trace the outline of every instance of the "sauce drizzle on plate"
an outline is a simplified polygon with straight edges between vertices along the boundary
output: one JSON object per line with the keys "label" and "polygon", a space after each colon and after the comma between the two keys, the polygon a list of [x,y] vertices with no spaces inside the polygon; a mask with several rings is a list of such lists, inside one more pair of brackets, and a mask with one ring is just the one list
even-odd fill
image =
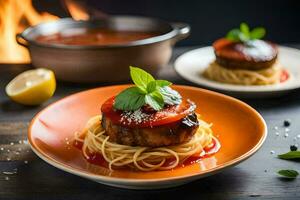
{"label": "sauce drizzle on plate", "polygon": [[[213,138],[212,144],[208,147],[204,148],[204,151],[199,154],[191,156],[185,160],[179,165],[176,167],[183,167],[200,162],[203,159],[211,156],[218,152],[221,147],[221,145],[219,141],[215,138]],[[107,168],[108,168],[108,162],[104,159],[102,155],[98,153],[94,153],[89,155],[89,158],[86,159],[89,163]],[[73,144],[73,146],[79,149],[80,150],[82,149],[83,143],[75,140]],[[165,167],[171,165],[174,160],[172,159],[168,159],[163,166]],[[119,169],[127,169],[131,170],[131,169],[127,167],[123,167]]]}

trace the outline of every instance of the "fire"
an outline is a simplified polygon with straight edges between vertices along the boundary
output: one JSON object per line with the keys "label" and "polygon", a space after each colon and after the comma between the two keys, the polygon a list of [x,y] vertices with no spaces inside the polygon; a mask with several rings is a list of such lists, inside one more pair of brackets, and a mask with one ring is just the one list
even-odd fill
{"label": "fire", "polygon": [[[43,22],[52,21],[58,19],[58,17],[47,13],[40,13],[35,10],[32,4],[32,0],[0,0],[0,63],[29,63],[30,59],[29,54],[27,49],[19,45],[16,41],[16,34],[21,32],[29,26],[33,26]],[[98,10],[93,10],[86,5],[80,1],[74,0],[66,0],[62,1],[67,8],[71,16],[76,20],[87,20],[90,18],[89,9],[95,16],[102,17],[106,15]]]}
{"label": "fire", "polygon": [[0,63],[26,63],[30,62],[28,51],[23,46],[18,45],[15,38],[16,34],[24,30],[27,26],[34,25],[38,24],[42,22],[55,20],[59,18],[55,16],[48,13],[38,13],[34,8],[32,4],[31,0],[0,0]]}
{"label": "fire", "polygon": [[72,0],[64,0],[64,2],[67,8],[73,19],[78,20],[88,20],[90,17],[88,13],[87,14],[87,9],[83,6],[85,5],[80,4],[80,2]]}

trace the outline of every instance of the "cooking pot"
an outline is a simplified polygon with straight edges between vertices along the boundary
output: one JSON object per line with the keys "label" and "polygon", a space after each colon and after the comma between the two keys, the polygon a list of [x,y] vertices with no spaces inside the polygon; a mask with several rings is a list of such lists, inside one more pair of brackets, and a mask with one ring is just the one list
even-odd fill
{"label": "cooking pot", "polygon": [[[103,19],[84,21],[76,21],[69,18],[65,18],[55,21],[41,24],[28,28],[20,34],[17,35],[17,42],[29,49],[32,65],[37,68],[42,67],[53,70],[57,79],[72,82],[105,82],[124,81],[129,79],[129,67],[130,65],[142,68],[154,75],[169,62],[172,52],[173,47],[176,42],[185,38],[189,35],[190,29],[189,25],[182,23],[169,23],[162,20],[147,17],[127,16],[114,16]],[[36,40],[37,37],[50,35],[71,29],[84,28],[89,29],[100,28],[109,29],[117,31],[131,31],[154,32],[159,33],[152,37],[120,44],[102,45],[74,45],[51,43],[44,43]]]}

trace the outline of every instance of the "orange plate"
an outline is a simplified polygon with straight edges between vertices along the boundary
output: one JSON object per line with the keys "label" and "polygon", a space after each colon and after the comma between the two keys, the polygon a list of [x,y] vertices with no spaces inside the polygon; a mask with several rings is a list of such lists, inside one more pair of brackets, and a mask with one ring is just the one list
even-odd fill
{"label": "orange plate", "polygon": [[213,174],[242,161],[249,157],[258,150],[266,138],[267,132],[266,124],[261,116],[252,108],[246,104],[238,100],[225,95],[210,91],[193,87],[183,86],[174,86],[173,88],[180,92],[183,97],[189,98],[197,104],[197,111],[206,122],[213,123],[212,127],[214,134],[219,140],[221,144],[221,149],[214,155],[194,164],[168,171],[140,172],[125,170],[118,170],[111,172],[107,169],[102,167],[90,164],[83,157],[81,151],[72,146],[74,132],[81,130],[89,118],[100,113],[100,108],[103,102],[110,97],[117,94],[129,85],[114,86],[98,88],[78,93],[65,98],[49,106],[35,116],[30,125],[28,135],[29,141],[34,152],[45,161],[56,167],[74,174],[105,184],[124,188],[145,189],[151,189],[176,186],[205,176]]}

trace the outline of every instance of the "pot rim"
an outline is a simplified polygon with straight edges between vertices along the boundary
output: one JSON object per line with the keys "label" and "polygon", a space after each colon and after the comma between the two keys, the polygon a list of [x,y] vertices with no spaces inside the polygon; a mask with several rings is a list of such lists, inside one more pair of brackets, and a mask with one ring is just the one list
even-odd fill
{"label": "pot rim", "polygon": [[[188,24],[182,23],[169,23],[163,20],[158,19],[154,18],[140,16],[120,15],[109,17],[111,19],[125,18],[132,19],[141,19],[150,20],[156,23],[164,24],[170,26],[170,31],[167,32],[160,35],[140,40],[138,40],[122,44],[102,45],[75,45],[57,44],[53,44],[43,43],[39,42],[34,39],[28,37],[28,34],[35,30],[40,28],[46,24],[56,24],[58,23],[62,25],[66,24],[75,23],[87,23],[87,25],[92,22],[97,20],[90,20],[86,21],[80,20],[74,20],[71,18],[62,18],[55,21],[42,23],[28,28],[21,33],[17,35],[17,42],[22,45],[28,47],[26,46],[33,45],[49,48],[68,49],[72,50],[95,49],[121,48],[140,46],[157,43],[169,40],[174,38],[179,40],[190,32],[190,28]],[[26,42],[20,41],[20,38]],[[106,20],[108,19],[103,19]]]}

